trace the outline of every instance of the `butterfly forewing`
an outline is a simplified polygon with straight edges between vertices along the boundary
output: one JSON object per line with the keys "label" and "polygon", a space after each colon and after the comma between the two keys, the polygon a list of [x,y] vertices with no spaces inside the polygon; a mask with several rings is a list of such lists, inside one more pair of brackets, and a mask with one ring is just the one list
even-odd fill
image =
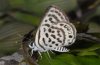
{"label": "butterfly forewing", "polygon": [[65,13],[62,12],[61,9],[57,8],[59,7],[54,6],[50,6],[47,11],[43,19],[42,23],[43,25],[43,21],[45,24],[46,22],[49,23],[50,21],[51,24],[61,22],[61,21],[64,22],[69,22],[69,20],[65,14]]}

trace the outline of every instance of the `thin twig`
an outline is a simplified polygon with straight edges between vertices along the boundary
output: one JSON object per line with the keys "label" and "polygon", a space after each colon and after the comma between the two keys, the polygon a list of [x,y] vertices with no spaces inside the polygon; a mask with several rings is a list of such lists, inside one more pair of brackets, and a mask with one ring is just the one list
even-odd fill
{"label": "thin twig", "polygon": [[78,33],[77,35],[77,39],[80,40],[85,40],[89,41],[96,42],[100,43],[100,38],[98,38],[92,35],[84,33]]}

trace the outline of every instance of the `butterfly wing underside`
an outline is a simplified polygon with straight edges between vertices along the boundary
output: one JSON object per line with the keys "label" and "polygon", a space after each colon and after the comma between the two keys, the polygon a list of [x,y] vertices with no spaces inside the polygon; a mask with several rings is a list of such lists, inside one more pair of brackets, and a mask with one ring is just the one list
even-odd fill
{"label": "butterfly wing underside", "polygon": [[[74,34],[75,36],[75,33],[73,33],[76,32],[74,29],[73,28],[75,27],[71,24],[67,24],[70,23],[68,18],[67,17],[60,9],[55,6],[51,6],[51,8],[50,6],[46,13],[37,31],[36,35],[35,39],[36,37],[35,41],[35,45],[39,48],[38,49],[40,52],[50,50],[52,50],[60,52],[67,52],[68,51],[67,48],[63,47],[67,45],[68,45],[68,38],[69,32],[67,28],[69,28],[72,35]],[[74,30],[75,31],[73,32],[73,29]]]}

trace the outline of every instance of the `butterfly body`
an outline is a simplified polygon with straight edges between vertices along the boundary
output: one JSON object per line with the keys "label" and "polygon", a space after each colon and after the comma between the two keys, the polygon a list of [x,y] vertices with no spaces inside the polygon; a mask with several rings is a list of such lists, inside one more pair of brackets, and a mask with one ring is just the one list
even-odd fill
{"label": "butterfly body", "polygon": [[50,50],[61,52],[68,52],[68,49],[64,47],[67,46],[68,46],[74,43],[76,38],[76,31],[75,26],[71,23],[69,21],[67,17],[67,15],[66,17],[64,13],[62,13],[62,11],[60,9],[54,6],[51,6],[45,15],[36,33],[35,40],[35,42],[28,46],[32,49],[32,53],[34,51],[44,52]]}

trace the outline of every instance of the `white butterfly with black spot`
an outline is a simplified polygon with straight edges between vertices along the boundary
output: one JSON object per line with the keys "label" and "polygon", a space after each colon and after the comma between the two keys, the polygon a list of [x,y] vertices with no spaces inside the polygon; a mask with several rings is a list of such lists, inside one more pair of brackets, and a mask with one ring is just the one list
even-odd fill
{"label": "white butterfly with black spot", "polygon": [[44,52],[48,51],[48,50],[52,51],[53,49],[53,51],[62,52],[66,52],[70,51],[64,46],[68,46],[74,43],[76,38],[76,30],[75,26],[71,23],[70,23],[68,18],[67,17],[60,9],[55,6],[50,6],[45,15],[39,27],[38,28],[37,33],[36,31],[35,42],[31,44],[30,42],[29,48],[33,49],[32,50],[32,55],[33,53],[33,51]]}

